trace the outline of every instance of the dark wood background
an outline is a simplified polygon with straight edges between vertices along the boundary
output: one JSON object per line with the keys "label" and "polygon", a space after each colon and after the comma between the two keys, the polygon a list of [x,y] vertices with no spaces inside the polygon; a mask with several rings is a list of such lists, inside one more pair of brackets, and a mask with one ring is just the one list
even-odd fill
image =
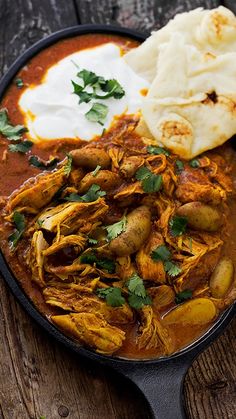
{"label": "dark wood background", "polygon": [[[48,419],[68,418],[73,419],[145,419],[149,418],[148,406],[135,388],[125,380],[97,365],[91,364],[66,350],[48,337],[29,317],[10,294],[2,279],[0,277],[0,419],[40,419],[41,415]],[[28,47],[38,40],[59,29],[77,24],[90,23],[110,23],[147,31],[160,27],[178,12],[182,12],[200,6],[211,8],[223,3],[236,12],[236,0],[221,2],[217,0],[0,0],[0,73],[3,74],[11,63]],[[221,337],[216,341],[194,362],[187,375],[184,388],[187,411],[191,419],[236,419],[236,321],[234,320]],[[5,180],[0,178],[0,185]]]}

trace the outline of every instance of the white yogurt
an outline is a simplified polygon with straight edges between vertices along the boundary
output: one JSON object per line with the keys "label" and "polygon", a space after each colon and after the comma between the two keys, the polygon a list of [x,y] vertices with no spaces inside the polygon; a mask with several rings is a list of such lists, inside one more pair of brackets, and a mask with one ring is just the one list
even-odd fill
{"label": "white yogurt", "polygon": [[[22,94],[19,100],[19,105],[21,110],[25,117],[25,125],[29,130],[28,135],[33,141],[66,138],[79,138],[85,140],[89,140],[102,133],[103,129],[109,127],[114,117],[124,113],[131,114],[139,111],[143,97],[141,90],[149,87],[148,82],[137,75],[133,71],[126,63],[122,56],[120,47],[112,43],[108,43],[97,47],[91,48],[74,53],[61,60],[47,70],[42,84],[35,86],[29,86]],[[81,79],[76,77],[78,70],[87,69],[106,79],[115,79],[121,84],[126,94],[120,99],[111,98],[106,100],[96,100],[96,102],[102,103],[108,106],[109,110],[104,126],[97,123],[88,121],[84,114],[91,108],[93,102],[79,104],[79,97],[73,93],[72,80],[79,84],[83,83]]]}

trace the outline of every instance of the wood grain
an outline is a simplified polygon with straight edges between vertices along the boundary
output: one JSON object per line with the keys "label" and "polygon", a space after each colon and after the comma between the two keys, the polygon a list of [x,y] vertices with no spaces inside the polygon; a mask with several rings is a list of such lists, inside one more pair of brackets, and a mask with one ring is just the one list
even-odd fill
{"label": "wood grain", "polygon": [[213,8],[219,5],[221,1],[215,0],[177,0],[173,1],[159,0],[128,0],[124,1],[116,0],[75,0],[78,8],[81,23],[86,23],[117,24],[128,27],[137,29],[143,31],[149,31],[160,27],[167,23],[168,20],[174,17],[176,13],[180,13],[186,11],[199,7]]}
{"label": "wood grain", "polygon": [[[83,359],[68,351],[49,338],[29,317],[10,294],[1,278],[0,279],[0,419],[39,419],[41,415],[45,415],[46,419],[59,419],[63,418],[76,419],[149,419],[149,414],[145,401],[134,387],[121,377]],[[17,56],[33,43],[51,32],[78,22],[109,23],[123,25],[147,31],[160,26],[176,13],[199,6],[215,7],[220,2],[213,0],[172,1],[104,0],[84,0],[43,0],[0,0],[0,72],[4,72]],[[188,414],[191,419],[232,419],[236,417],[236,364],[235,360],[236,346],[236,319],[218,340],[195,361],[186,378],[185,385],[185,395]],[[234,0],[224,2],[234,6]]]}

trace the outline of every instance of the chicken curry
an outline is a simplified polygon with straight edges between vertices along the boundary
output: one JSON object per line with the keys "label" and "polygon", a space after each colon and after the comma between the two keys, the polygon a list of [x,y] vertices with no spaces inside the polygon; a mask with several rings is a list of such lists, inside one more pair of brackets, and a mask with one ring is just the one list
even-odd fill
{"label": "chicken curry", "polygon": [[[201,336],[236,298],[236,287],[234,275],[234,263],[236,251],[233,233],[235,222],[232,215],[236,211],[234,186],[236,173],[236,159],[234,149],[228,144],[189,161],[185,161],[156,144],[143,125],[139,115],[124,115],[116,118],[110,128],[89,142],[66,139],[34,144],[27,149],[26,141],[21,141],[23,129],[13,137],[11,129],[25,121],[16,105],[20,87],[12,83],[1,103],[0,124],[1,137],[0,144],[2,158],[0,162],[1,190],[1,214],[0,235],[2,252],[23,289],[41,313],[68,336],[102,354],[144,359],[169,355],[181,349]],[[88,44],[108,42],[108,35],[87,35],[60,42],[37,55],[18,75],[25,83],[38,82],[49,65],[70,52]],[[113,37],[113,41],[128,49],[137,44],[124,38]]]}

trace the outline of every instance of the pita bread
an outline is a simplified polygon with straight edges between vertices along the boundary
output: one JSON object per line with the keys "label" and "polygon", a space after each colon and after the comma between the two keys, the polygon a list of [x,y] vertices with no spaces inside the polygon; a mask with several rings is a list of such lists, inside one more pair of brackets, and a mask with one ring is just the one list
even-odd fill
{"label": "pita bread", "polygon": [[229,10],[223,7],[212,10],[197,9],[191,12],[178,15],[163,28],[155,33],[141,46],[127,54],[126,60],[134,70],[151,82],[149,93],[143,101],[142,114],[149,130],[159,144],[165,146],[185,159],[190,159],[205,151],[219,146],[236,133],[236,64],[236,18]]}

